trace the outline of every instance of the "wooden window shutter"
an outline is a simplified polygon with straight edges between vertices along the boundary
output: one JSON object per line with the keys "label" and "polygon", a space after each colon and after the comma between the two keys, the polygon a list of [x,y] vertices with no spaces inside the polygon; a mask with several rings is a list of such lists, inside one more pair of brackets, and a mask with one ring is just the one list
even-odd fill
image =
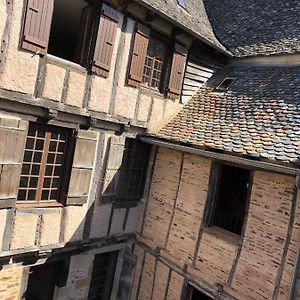
{"label": "wooden window shutter", "polygon": [[135,87],[138,87],[142,80],[143,71],[146,57],[149,40],[150,33],[150,29],[147,27],[139,23],[137,23],[135,36],[134,41],[133,50],[132,54],[131,61],[128,78],[128,85]]}
{"label": "wooden window shutter", "polygon": [[93,18],[95,9],[94,5],[90,4],[89,4],[82,9],[79,28],[77,41],[75,55],[75,61],[79,64],[83,66],[86,66],[88,62],[88,57],[92,34],[90,33],[92,32]]}
{"label": "wooden window shutter", "polygon": [[102,199],[106,202],[110,201],[115,200],[119,193],[119,180],[121,172],[122,163],[124,151],[125,142],[125,138],[117,136],[112,136],[109,141],[108,146],[108,152],[103,183],[102,190]]}
{"label": "wooden window shutter", "polygon": [[53,10],[53,0],[28,0],[27,5],[25,16],[25,20],[23,33],[21,47],[31,52],[43,54],[46,54],[48,45],[51,25]]}
{"label": "wooden window shutter", "polygon": [[121,15],[118,11],[104,4],[102,6],[97,38],[96,43],[93,61],[92,67],[92,71],[98,75],[105,77],[108,77],[109,72],[111,63],[112,55],[115,43],[118,25]]}
{"label": "wooden window shutter", "polygon": [[79,130],[76,139],[76,143],[70,180],[68,193],[66,201],[66,205],[81,205],[87,202],[93,171],[98,139],[98,133],[93,131]]}
{"label": "wooden window shutter", "polygon": [[180,96],[182,88],[182,84],[184,76],[184,73],[187,55],[187,48],[176,43],[175,46],[173,55],[172,66],[170,75],[168,88],[167,92],[167,96],[172,98],[176,98]]}
{"label": "wooden window shutter", "polygon": [[14,207],[16,202],[20,180],[21,171],[23,159],[28,126],[28,122],[19,119],[7,118],[4,116],[0,116],[0,209]]}

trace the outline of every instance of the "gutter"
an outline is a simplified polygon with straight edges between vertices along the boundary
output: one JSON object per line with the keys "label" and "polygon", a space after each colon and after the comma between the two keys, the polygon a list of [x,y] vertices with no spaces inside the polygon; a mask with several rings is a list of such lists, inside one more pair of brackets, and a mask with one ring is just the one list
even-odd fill
{"label": "gutter", "polygon": [[227,162],[243,165],[248,167],[261,169],[268,170],[278,173],[286,174],[294,176],[300,176],[300,169],[296,168],[279,165],[267,162],[253,160],[245,158],[233,156],[226,154],[213,152],[176,144],[169,142],[163,141],[155,138],[143,136],[138,138],[143,142],[154,145],[168,148],[188,153],[193,154],[212,159]]}

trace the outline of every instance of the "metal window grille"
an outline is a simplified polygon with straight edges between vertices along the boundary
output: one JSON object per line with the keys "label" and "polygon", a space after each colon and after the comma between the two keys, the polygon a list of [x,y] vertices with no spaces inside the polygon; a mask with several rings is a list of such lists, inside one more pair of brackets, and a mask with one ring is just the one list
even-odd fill
{"label": "metal window grille", "polygon": [[88,297],[88,300],[95,300],[100,299],[105,300],[109,300],[110,298],[113,282],[115,271],[118,253],[119,252],[112,252],[95,255],[94,264]]}
{"label": "metal window grille", "polygon": [[142,80],[143,84],[155,89],[160,89],[162,73],[163,66],[164,64],[166,53],[166,45],[162,42],[152,37],[150,37],[147,52],[144,68],[143,74],[143,78]]}
{"label": "metal window grille", "polygon": [[149,145],[143,143],[139,141],[131,139],[126,139],[124,155],[122,160],[120,184],[120,198],[125,199],[129,201],[138,201],[142,197],[143,187],[146,172],[148,163],[149,155]]}
{"label": "metal window grille", "polygon": [[66,151],[70,132],[68,129],[53,126],[49,126],[34,124],[30,124],[25,149],[19,188],[18,195],[18,202],[33,203],[44,203],[55,202],[59,200],[59,190],[62,177]]}
{"label": "metal window grille", "polygon": [[218,191],[216,195],[215,207],[213,212],[212,225],[214,225],[236,234],[241,234],[243,224],[245,215],[246,204],[247,196],[247,192],[249,187],[249,183],[250,171],[246,169],[243,169],[226,165],[222,165],[221,168],[221,173],[219,178]]}

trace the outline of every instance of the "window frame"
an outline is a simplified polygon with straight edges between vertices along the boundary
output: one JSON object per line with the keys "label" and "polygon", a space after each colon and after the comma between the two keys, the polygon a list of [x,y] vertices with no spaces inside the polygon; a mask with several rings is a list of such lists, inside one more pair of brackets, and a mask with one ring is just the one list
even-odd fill
{"label": "window frame", "polygon": [[176,0],[178,5],[183,8],[186,9],[186,5],[185,0],[181,0],[180,2],[180,0]]}
{"label": "window frame", "polygon": [[[117,191],[117,195],[113,202],[116,207],[128,207],[136,206],[143,196],[145,187],[144,185],[146,180],[147,174],[150,158],[151,146],[136,139],[130,138],[126,138],[125,142],[123,155],[120,173],[117,184],[118,186]],[[139,185],[137,188],[135,185],[136,190],[136,194],[130,197],[128,194],[129,190],[129,185],[132,179],[134,169],[141,173],[140,179],[138,183]],[[140,155],[143,165],[144,166],[134,167],[134,158],[136,157],[138,144],[140,144],[143,148],[141,149],[146,151]],[[126,143],[133,143],[130,145],[131,151],[126,153]],[[125,168],[126,163],[128,163],[129,167]],[[121,180],[126,177],[125,181]]]}
{"label": "window frame", "polygon": [[[109,66],[99,66],[96,58],[96,51],[99,47],[97,38],[101,29],[104,29],[99,27],[102,18],[113,20],[113,18],[107,18],[108,15],[103,13],[103,11],[112,10],[117,12],[121,18],[122,13],[120,11],[116,6],[102,1],[98,2],[91,0],[82,0],[86,3],[83,9],[90,5],[92,14],[91,20],[87,19],[85,23],[91,32],[88,39],[82,39],[79,43],[80,31],[78,28],[76,42],[74,46],[74,54],[72,59],[66,57],[53,52],[49,52],[49,45],[51,38],[51,33],[53,25],[55,0],[48,0],[52,3],[51,8],[51,12],[45,13],[43,15],[47,22],[47,29],[49,32],[44,40],[39,42],[43,45],[38,45],[38,41],[33,37],[29,37],[31,42],[31,46],[25,45],[26,41],[25,36],[26,31],[30,30],[30,25],[27,24],[27,19],[31,19],[28,12],[30,0],[25,0],[25,3],[23,7],[22,21],[19,39],[18,50],[31,53],[52,59],[57,62],[66,66],[70,66],[86,73],[89,74],[91,73],[99,77],[108,78],[110,73],[113,71],[114,66],[111,53],[108,57],[102,58],[108,61]],[[86,53],[83,58],[77,52],[77,48],[84,48]],[[116,39],[117,34],[115,32],[113,40],[112,47],[116,47]],[[41,21],[34,18],[34,22],[39,22]],[[39,10],[34,9],[37,13]],[[37,25],[41,27],[41,23]]]}
{"label": "window frame", "polygon": [[[18,188],[18,194],[16,204],[19,207],[56,207],[65,205],[70,178],[75,148],[75,130],[70,128],[60,126],[44,124],[45,123],[30,122],[26,139],[22,164],[22,170],[24,163],[29,164],[29,173],[23,174],[21,170]],[[66,136],[64,143],[65,143],[63,153],[59,153],[59,151],[55,151],[55,159],[57,154],[62,154],[61,170],[58,176],[59,182],[57,188],[57,196],[55,200],[51,199],[48,200],[36,199],[38,195],[42,196],[43,186],[46,172],[47,162],[49,155],[49,149],[51,137],[51,133],[56,132],[64,132]],[[40,166],[37,176],[38,180],[36,187],[32,188],[35,192],[35,200],[19,200],[19,194],[20,190],[29,190],[29,181],[31,177],[31,169],[35,162],[33,160],[36,148],[34,148],[36,143],[35,139],[28,134],[30,129],[37,131],[41,131],[45,133],[44,141],[41,155],[41,162],[37,162]],[[30,162],[26,162],[25,159],[26,151],[32,151],[32,157]],[[28,177],[27,188],[21,186],[22,177]],[[29,138],[34,140],[33,148],[26,148],[26,145]],[[54,169],[51,176],[51,184],[54,178]],[[49,189],[49,194],[51,194],[51,186]],[[45,151],[45,147],[47,147],[47,151]],[[54,165],[56,165],[54,160]]]}
{"label": "window frame", "polygon": [[[146,89],[148,89],[157,92],[161,94],[165,94],[166,90],[166,77],[167,72],[170,62],[171,57],[169,48],[170,50],[171,43],[169,39],[165,40],[166,38],[151,29],[150,30],[149,42],[148,44],[145,61],[143,65],[143,69],[141,86]],[[149,47],[151,42],[151,38],[153,40],[155,44],[160,43],[164,46],[165,50],[160,74],[160,78],[158,82],[158,87],[155,87],[151,86],[151,82],[153,78],[154,68],[155,59],[154,56],[152,58],[153,60],[150,73],[150,85],[146,83],[143,82],[144,77],[145,75],[144,70],[145,70]]]}
{"label": "window frame", "polygon": [[[224,233],[228,235],[238,239],[244,235],[246,225],[248,217],[248,214],[252,189],[253,184],[254,170],[249,167],[247,167],[226,162],[214,161],[211,167],[209,183],[209,188],[207,196],[205,218],[204,227],[207,229],[214,229]],[[223,166],[225,166],[247,170],[249,173],[247,190],[245,194],[245,199],[244,212],[243,219],[241,227],[240,234],[236,233],[232,231],[217,225],[213,223],[217,204],[218,202],[218,195],[220,191],[220,187],[222,179],[222,173],[221,171]]]}

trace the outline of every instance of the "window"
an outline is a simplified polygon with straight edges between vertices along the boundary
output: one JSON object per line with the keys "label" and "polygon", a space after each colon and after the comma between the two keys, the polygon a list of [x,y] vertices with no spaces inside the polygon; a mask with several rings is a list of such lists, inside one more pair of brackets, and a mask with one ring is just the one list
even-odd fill
{"label": "window", "polygon": [[34,300],[39,299],[48,300],[52,300],[54,292],[56,280],[58,269],[58,264],[52,263],[53,264],[48,264],[31,267],[30,270],[28,281],[27,289],[25,293],[25,300]]}
{"label": "window", "polygon": [[106,168],[103,183],[102,198],[103,196],[104,201],[109,202],[113,201],[119,205],[122,205],[129,202],[134,203],[140,200],[142,196],[148,163],[150,150],[150,145],[134,139],[126,138],[126,140],[122,137],[114,136],[110,138],[109,147],[109,151],[106,163]]}
{"label": "window", "polygon": [[21,40],[21,47],[31,52],[44,55],[47,53],[78,63],[100,76],[107,77],[109,73],[118,25],[121,15],[118,11],[105,4],[95,1],[75,0],[71,1],[51,0],[27,0],[27,4],[23,32]]}
{"label": "window", "polygon": [[70,156],[71,154],[69,144],[71,133],[69,130],[60,127],[40,125],[31,123],[29,127],[24,156],[18,194],[18,202],[44,204],[48,204],[52,202],[61,201],[60,189],[62,181],[62,178],[65,167],[65,155],[67,151]]}
{"label": "window", "polygon": [[51,27],[49,42],[48,53],[52,54],[59,57],[75,62],[75,52],[76,48],[78,48],[81,41],[77,38],[80,31],[80,27],[81,13],[85,6],[86,6],[86,2],[83,0],[77,0],[70,2],[58,0],[54,0],[54,8]]}
{"label": "window", "polygon": [[185,8],[185,0],[177,0],[177,3],[181,6]]}
{"label": "window", "polygon": [[[130,64],[128,70],[128,78],[127,82],[129,86],[138,87],[142,84],[144,84],[148,86],[159,90],[171,98],[179,98],[181,93],[187,56],[187,48],[175,42],[172,55],[172,62],[170,71],[164,73],[164,69],[167,59],[167,46],[164,42],[153,37],[150,33],[150,29],[141,23],[137,23],[136,30],[134,38]],[[162,81],[166,82],[166,86],[162,86]],[[168,80],[164,80],[164,76],[168,77]]]}
{"label": "window", "polygon": [[114,277],[117,260],[118,254],[117,250],[116,252],[112,252],[101,254],[95,255],[94,264],[88,297],[88,300],[97,300],[95,299],[109,300],[111,295],[112,288]]}
{"label": "window", "polygon": [[222,92],[227,91],[232,84],[234,80],[234,78],[227,78],[225,79],[216,87],[214,91],[218,91]]}
{"label": "window", "polygon": [[187,300],[209,300],[214,299],[212,298],[200,291],[191,286],[188,286],[187,293]]}
{"label": "window", "polygon": [[218,165],[215,167],[219,170],[218,182],[212,185],[218,187],[215,191],[214,208],[211,217],[211,225],[216,226],[236,234],[241,234],[245,215],[247,196],[249,188],[250,172],[249,170],[227,165]]}
{"label": "window", "polygon": [[128,201],[136,201],[140,200],[142,196],[145,178],[146,173],[148,164],[149,157],[150,147],[149,145],[133,139],[126,139],[125,146],[125,150],[123,156],[121,170],[121,174],[119,183],[120,189],[119,195],[122,200],[125,199]]}
{"label": "window", "polygon": [[144,67],[142,83],[152,88],[160,89],[161,85],[162,71],[164,65],[166,53],[166,45],[161,41],[152,37],[150,37],[147,51],[145,63]]}

